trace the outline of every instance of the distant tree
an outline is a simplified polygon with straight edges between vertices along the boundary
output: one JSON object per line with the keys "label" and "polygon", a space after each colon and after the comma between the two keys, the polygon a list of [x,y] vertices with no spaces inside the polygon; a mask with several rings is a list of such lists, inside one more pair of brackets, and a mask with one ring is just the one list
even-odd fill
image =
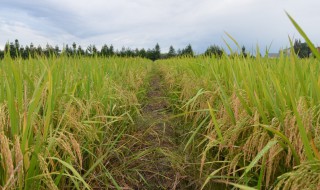
{"label": "distant tree", "polygon": [[128,57],[134,57],[135,55],[135,54],[134,50],[130,49],[131,48],[126,48],[125,51],[125,56]]}
{"label": "distant tree", "polygon": [[43,52],[44,55],[48,57],[55,55],[54,54],[54,49],[51,45],[47,44],[45,50]]}
{"label": "distant tree", "polygon": [[5,50],[0,50],[0,59],[3,59],[4,58]]}
{"label": "distant tree", "polygon": [[60,53],[60,50],[58,45],[56,45],[54,49],[54,52],[57,57]]}
{"label": "distant tree", "polygon": [[187,48],[185,48],[181,51],[181,55],[188,56],[189,56],[193,57],[194,55],[194,54],[191,44],[190,44],[185,47]]}
{"label": "distant tree", "polygon": [[149,60],[155,61],[156,60],[155,56],[154,49],[153,50],[149,49],[148,49],[146,53],[146,58],[151,59]]}
{"label": "distant tree", "polygon": [[20,44],[18,40],[19,39],[15,39],[14,45],[14,49],[15,57],[18,57],[20,54]]}
{"label": "distant tree", "polygon": [[68,56],[72,56],[73,54],[73,49],[69,47],[69,46],[67,43],[64,49],[64,53]]}
{"label": "distant tree", "polygon": [[134,51],[134,56],[136,57],[140,57],[139,54],[139,49],[137,47]]}
{"label": "distant tree", "polygon": [[246,58],[247,56],[246,50],[244,45],[243,47],[242,45],[242,50],[241,55]]}
{"label": "distant tree", "polygon": [[115,54],[113,45],[111,44],[109,48],[108,55],[110,56],[114,56],[114,54]]}
{"label": "distant tree", "polygon": [[29,57],[30,49],[28,45],[26,45],[21,55],[22,58],[24,59],[28,59]]}
{"label": "distant tree", "polygon": [[[112,45],[111,44],[109,48],[106,44],[104,44],[101,49],[100,54],[103,56],[107,56],[109,57],[114,55],[114,49]],[[126,50],[126,49],[124,49],[123,52],[124,55]]]}
{"label": "distant tree", "polygon": [[154,60],[160,59],[161,54],[161,50],[159,45],[158,42],[155,46],[154,51]]}
{"label": "distant tree", "polygon": [[102,46],[101,51],[100,51],[102,56],[108,56],[109,50],[108,46],[106,44]]}
{"label": "distant tree", "polygon": [[169,50],[167,56],[168,58],[176,56],[176,52],[172,45],[169,47]]}
{"label": "distant tree", "polygon": [[218,46],[214,45],[212,46],[213,45],[209,46],[205,52],[205,55],[208,56],[215,56],[217,58],[221,58],[222,54],[223,56],[223,50]]}
{"label": "distant tree", "polygon": [[79,44],[77,51],[79,56],[80,55],[82,56],[85,55],[85,52]]}
{"label": "distant tree", "polygon": [[72,46],[73,50],[72,48],[72,54],[75,55],[77,54],[77,46],[75,42],[73,42]]}
{"label": "distant tree", "polygon": [[25,49],[22,45],[21,45],[18,52],[19,52],[19,56],[22,58],[24,58],[24,54],[23,56]]}
{"label": "distant tree", "polygon": [[3,59],[4,57],[4,51],[0,50],[0,59]]}
{"label": "distant tree", "polygon": [[139,50],[138,56],[144,58],[147,56],[147,53],[145,49],[143,48]]}
{"label": "distant tree", "polygon": [[126,48],[123,46],[120,51],[119,54],[121,57],[125,57],[126,55]]}
{"label": "distant tree", "polygon": [[94,49],[95,46],[90,44],[87,48],[86,51],[86,55],[91,55],[89,56],[94,55],[94,51],[97,51],[95,50]]}
{"label": "distant tree", "polygon": [[33,43],[31,41],[29,48],[30,46],[29,56],[32,58],[34,58],[36,53],[36,51]]}
{"label": "distant tree", "polygon": [[294,45],[294,50],[297,55],[301,58],[305,58],[309,57],[310,53],[311,55],[311,50],[308,46],[306,42],[302,43],[300,39],[299,40],[295,40]]}
{"label": "distant tree", "polygon": [[180,55],[182,54],[182,50],[180,49],[177,50],[177,55],[181,56]]}
{"label": "distant tree", "polygon": [[99,53],[99,52],[95,45],[93,45],[92,48],[93,55],[98,55]]}
{"label": "distant tree", "polygon": [[10,43],[7,44],[5,49],[7,53],[8,51],[11,58],[16,58],[17,56],[17,52],[14,44],[12,42],[9,44]]}
{"label": "distant tree", "polygon": [[10,54],[10,45],[8,41],[5,45],[4,52],[6,54]]}
{"label": "distant tree", "polygon": [[36,50],[36,54],[40,56],[41,54],[42,56],[43,50],[42,52],[42,48],[39,44]]}
{"label": "distant tree", "polygon": [[128,48],[122,47],[120,51],[119,53],[118,51],[118,55],[122,57],[134,57],[135,55],[135,51],[130,49],[131,48]]}
{"label": "distant tree", "polygon": [[51,56],[51,48],[49,44],[47,42],[46,47],[43,52],[43,54],[47,57]]}

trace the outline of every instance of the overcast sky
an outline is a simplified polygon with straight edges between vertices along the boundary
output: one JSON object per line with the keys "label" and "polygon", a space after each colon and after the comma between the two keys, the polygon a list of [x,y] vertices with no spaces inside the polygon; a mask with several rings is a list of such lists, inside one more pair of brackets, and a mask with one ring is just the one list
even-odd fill
{"label": "overcast sky", "polygon": [[46,46],[46,44],[63,46],[63,44],[71,44],[75,42],[83,47],[94,44],[99,48],[104,44],[112,44],[119,49],[123,46],[133,48],[153,48],[157,42],[164,53],[172,44],[176,49],[185,47],[190,43],[197,54],[203,52],[208,46],[213,44],[226,47],[223,39],[231,43],[225,32],[233,36],[241,45],[245,45],[248,51],[252,51],[258,43],[261,50],[271,45],[271,52],[277,52],[281,48],[289,47],[289,37],[301,38],[285,14],[285,9],[297,21],[311,39],[315,45],[320,46],[320,0],[27,0],[0,0],[0,48],[3,49],[5,43],[18,38],[21,45],[28,45],[32,42],[36,45]]}

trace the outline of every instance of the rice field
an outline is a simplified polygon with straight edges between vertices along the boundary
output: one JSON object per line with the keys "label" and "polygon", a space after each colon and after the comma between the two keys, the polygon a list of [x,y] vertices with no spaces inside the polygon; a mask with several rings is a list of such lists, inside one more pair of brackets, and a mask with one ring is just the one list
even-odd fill
{"label": "rice field", "polygon": [[199,189],[215,189],[217,182],[243,189],[250,187],[257,189],[318,189],[320,185],[319,161],[320,157],[319,150],[320,150],[319,111],[320,80],[319,76],[320,62],[315,59],[299,59],[294,56],[288,57],[282,56],[278,59],[260,58],[255,59],[239,57],[232,59],[228,57],[222,59],[208,58],[210,57],[173,59],[159,62],[161,69],[165,75],[166,82],[170,89],[171,105],[177,117],[181,117],[181,126],[178,127],[183,137],[184,150],[189,156],[189,163],[195,163],[188,168],[195,181],[199,181]]}
{"label": "rice field", "polygon": [[[0,129],[1,147],[0,184],[2,189],[116,189],[161,188],[148,183],[148,174],[142,172],[147,168],[160,175],[161,170],[148,166],[162,163],[152,155],[156,153],[152,149],[157,148],[157,154],[166,157],[172,171],[181,176],[171,182],[177,186],[165,186],[195,189],[229,189],[233,187],[241,189],[316,189],[320,187],[320,130],[319,126],[320,84],[319,72],[320,62],[316,58],[300,59],[295,56],[282,56],[278,59],[233,57],[225,56],[219,60],[213,57],[188,57],[160,60],[153,63],[149,60],[136,58],[85,58],[75,57],[41,58],[25,60],[6,58],[0,62]],[[170,123],[173,133],[169,137],[176,142],[173,150],[163,143],[147,145],[141,141],[157,141],[156,136],[145,137],[141,127],[151,125],[151,120],[160,119],[162,123]],[[147,93],[152,85],[165,89],[160,96],[167,101],[166,105],[151,109],[151,111],[161,108],[167,117],[152,115],[143,125],[140,120],[144,118],[143,110],[151,97]],[[152,75],[160,75],[159,84],[152,83]],[[158,129],[152,133],[160,133]]]}
{"label": "rice field", "polygon": [[221,58],[207,56],[183,57],[152,61],[140,58],[96,57],[41,57],[26,59],[12,59],[7,54],[0,64],[0,189],[180,189],[320,189],[320,58],[299,59],[293,52],[289,56],[281,54],[279,58],[273,59],[258,55],[254,57],[235,56],[231,57],[225,53]]}
{"label": "rice field", "polygon": [[125,134],[129,134],[134,123],[133,119],[140,114],[140,106],[139,99],[144,96],[146,82],[151,65],[149,60],[144,59],[98,58],[73,58],[63,57],[46,59],[42,58],[23,60],[6,57],[0,64],[0,140],[1,144],[0,169],[0,189],[88,189],[114,187],[121,189],[116,178],[121,178],[126,168],[123,156],[130,150],[124,148],[122,142]]}

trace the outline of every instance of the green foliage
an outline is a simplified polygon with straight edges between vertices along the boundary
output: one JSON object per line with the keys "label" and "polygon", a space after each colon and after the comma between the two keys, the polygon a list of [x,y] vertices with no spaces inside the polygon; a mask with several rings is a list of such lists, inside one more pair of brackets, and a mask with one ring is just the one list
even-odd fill
{"label": "green foliage", "polygon": [[112,45],[111,44],[109,48],[106,44],[104,45],[103,45],[100,52],[102,56],[111,57],[109,56],[114,56],[114,49]]}
{"label": "green foliage", "polygon": [[217,58],[221,58],[223,54],[223,49],[218,46],[214,45],[213,46],[209,46],[205,52],[205,55],[208,56],[215,56]]}
{"label": "green foliage", "polygon": [[127,175],[126,181],[130,181],[130,176],[127,172],[128,167],[122,157],[124,154],[136,156],[134,160],[140,157],[132,153],[124,145],[129,143],[128,135],[132,129],[132,119],[140,114],[140,107],[137,98],[144,86],[144,82],[150,67],[150,61],[145,59],[126,59],[113,57],[108,59],[96,57],[92,58],[86,57],[73,57],[63,56],[46,58],[46,57],[24,60],[20,58],[14,59],[7,55],[0,62],[0,94],[0,189],[67,189],[71,187],[78,189],[110,188],[111,184],[119,189],[120,179]]}
{"label": "green foliage", "polygon": [[175,57],[176,56],[176,52],[174,48],[172,47],[174,46],[170,46],[169,48],[168,55],[167,53],[168,58]]}
{"label": "green foliage", "polygon": [[158,43],[155,45],[154,52],[154,58],[155,60],[160,59],[161,51],[159,44]]}
{"label": "green foliage", "polygon": [[245,46],[242,46],[241,53],[242,56],[246,58],[247,56],[247,54]]}
{"label": "green foliage", "polygon": [[[185,135],[184,143],[186,152],[194,163],[199,163],[199,166],[190,167],[188,173],[193,176],[194,181],[198,182],[200,187],[213,188],[217,182],[231,186],[230,182],[243,187],[256,187],[267,189],[277,182],[277,177],[293,170],[294,166],[318,160],[320,139],[318,118],[320,113],[318,109],[320,102],[318,95],[320,92],[319,79],[317,71],[320,66],[320,61],[313,59],[296,59],[295,55],[287,56],[282,55],[277,59],[272,59],[259,57],[255,58],[236,56],[232,59],[228,56],[224,56],[218,59],[214,57],[180,58],[165,60],[161,62],[162,69],[167,74],[168,84],[177,96],[172,99],[172,107],[178,117],[182,117],[180,126]],[[304,188],[309,188],[308,184],[304,184]],[[311,186],[316,184],[310,182]]]}
{"label": "green foliage", "polygon": [[318,50],[319,49],[316,49],[314,45],[306,34],[294,19],[286,12],[287,15],[290,20],[294,26],[300,34],[305,40],[308,45],[308,46],[311,50],[311,51],[316,58],[319,59],[320,59],[320,54]]}
{"label": "green foliage", "polygon": [[193,57],[194,55],[194,54],[191,44],[189,44],[183,49],[182,49],[179,55],[182,56],[189,56]]}
{"label": "green foliage", "polygon": [[302,43],[301,40],[295,40],[294,45],[293,47],[296,54],[301,58],[308,58],[311,53],[311,49],[308,46],[306,42]]}

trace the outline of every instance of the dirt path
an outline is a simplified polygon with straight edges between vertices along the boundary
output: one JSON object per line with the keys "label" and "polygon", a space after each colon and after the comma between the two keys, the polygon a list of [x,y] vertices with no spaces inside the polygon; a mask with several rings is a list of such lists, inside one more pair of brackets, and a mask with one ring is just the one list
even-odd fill
{"label": "dirt path", "polygon": [[142,140],[144,144],[144,149],[151,151],[142,159],[147,163],[143,172],[142,175],[147,185],[140,186],[139,189],[180,189],[180,181],[182,178],[181,171],[183,170],[181,164],[184,161],[178,160],[182,158],[177,152],[178,148],[175,141],[177,137],[173,128],[174,126],[171,120],[169,120],[171,115],[168,111],[169,104],[165,96],[165,89],[163,85],[160,71],[155,70],[153,75],[151,77],[149,89],[146,96],[146,102],[142,110],[142,117],[138,124],[140,129],[143,130],[143,134]]}

